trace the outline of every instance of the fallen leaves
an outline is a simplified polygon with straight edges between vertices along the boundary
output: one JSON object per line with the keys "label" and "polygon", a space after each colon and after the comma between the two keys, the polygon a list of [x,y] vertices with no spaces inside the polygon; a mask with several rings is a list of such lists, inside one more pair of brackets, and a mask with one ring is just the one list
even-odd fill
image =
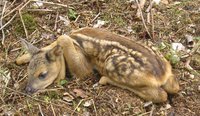
{"label": "fallen leaves", "polygon": [[74,89],[73,91],[76,95],[77,97],[86,98],[88,97],[85,92],[86,91],[84,91],[81,89]]}

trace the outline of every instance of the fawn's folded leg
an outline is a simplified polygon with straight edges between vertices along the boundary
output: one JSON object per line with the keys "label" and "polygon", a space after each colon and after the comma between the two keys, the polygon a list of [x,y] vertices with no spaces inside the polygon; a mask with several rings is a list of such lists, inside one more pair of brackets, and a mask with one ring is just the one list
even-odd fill
{"label": "fawn's folded leg", "polygon": [[102,85],[109,84],[120,87],[121,88],[127,89],[133,92],[140,97],[147,101],[151,101],[155,103],[158,103],[167,101],[167,94],[162,88],[158,87],[151,87],[147,86],[143,87],[134,87],[132,86],[131,88],[131,85],[126,85],[128,84],[121,82],[123,83],[119,83],[114,81],[110,78],[105,76],[102,76],[99,82]]}

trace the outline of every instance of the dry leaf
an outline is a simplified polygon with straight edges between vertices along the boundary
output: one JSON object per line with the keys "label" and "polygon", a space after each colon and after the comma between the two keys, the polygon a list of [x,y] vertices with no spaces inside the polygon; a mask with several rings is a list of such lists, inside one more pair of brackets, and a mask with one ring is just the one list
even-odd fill
{"label": "dry leaf", "polygon": [[68,102],[72,102],[74,99],[74,97],[67,92],[66,91],[63,95],[63,100]]}
{"label": "dry leaf", "polygon": [[85,92],[81,89],[74,89],[73,91],[76,95],[77,97],[86,98],[88,97]]}
{"label": "dry leaf", "polygon": [[84,107],[88,107],[91,106],[93,101],[92,102],[92,98],[91,100],[87,100],[83,105]]}

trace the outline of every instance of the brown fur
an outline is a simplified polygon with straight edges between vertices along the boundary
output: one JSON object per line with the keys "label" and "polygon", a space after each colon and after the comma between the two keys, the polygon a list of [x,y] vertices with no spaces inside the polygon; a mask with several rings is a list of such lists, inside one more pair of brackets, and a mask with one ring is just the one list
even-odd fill
{"label": "brown fur", "polygon": [[[171,71],[171,65],[161,55],[148,47],[137,42],[102,29],[84,28],[76,31],[72,32],[69,36],[65,35],[60,36],[55,42],[48,46],[39,50],[31,45],[26,45],[29,50],[32,54],[26,54],[16,60],[16,64],[21,64],[26,63],[30,60],[28,71],[29,75],[29,82],[27,86],[27,91],[34,92],[39,89],[44,88],[53,82],[53,80],[57,79],[57,82],[65,77],[64,69],[65,71],[65,62],[67,62],[70,72],[78,77],[82,78],[87,76],[91,74],[93,67],[101,73],[102,77],[99,82],[101,84],[111,84],[122,88],[127,89],[133,92],[144,99],[148,101],[159,102],[163,102],[167,100],[167,93],[177,93],[179,89],[179,86]],[[46,74],[48,72],[46,80],[38,79],[42,74]],[[60,45],[62,49],[55,46]],[[27,41],[23,43],[28,44]],[[55,69],[56,66],[59,69]],[[31,48],[35,50],[31,50]],[[37,80],[37,82],[33,80]]]}

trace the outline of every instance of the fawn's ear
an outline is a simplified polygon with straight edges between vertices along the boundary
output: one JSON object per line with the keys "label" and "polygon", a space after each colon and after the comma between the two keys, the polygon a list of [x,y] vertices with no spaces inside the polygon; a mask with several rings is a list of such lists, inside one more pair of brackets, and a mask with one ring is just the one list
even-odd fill
{"label": "fawn's ear", "polygon": [[28,52],[32,55],[38,52],[40,49],[36,47],[30,43],[28,42],[24,39],[20,39],[22,44],[22,46],[24,46]]}
{"label": "fawn's ear", "polygon": [[62,50],[61,46],[58,45],[48,51],[46,54],[46,56],[47,60],[51,61],[55,61],[57,57],[61,56],[63,54],[63,50]]}

